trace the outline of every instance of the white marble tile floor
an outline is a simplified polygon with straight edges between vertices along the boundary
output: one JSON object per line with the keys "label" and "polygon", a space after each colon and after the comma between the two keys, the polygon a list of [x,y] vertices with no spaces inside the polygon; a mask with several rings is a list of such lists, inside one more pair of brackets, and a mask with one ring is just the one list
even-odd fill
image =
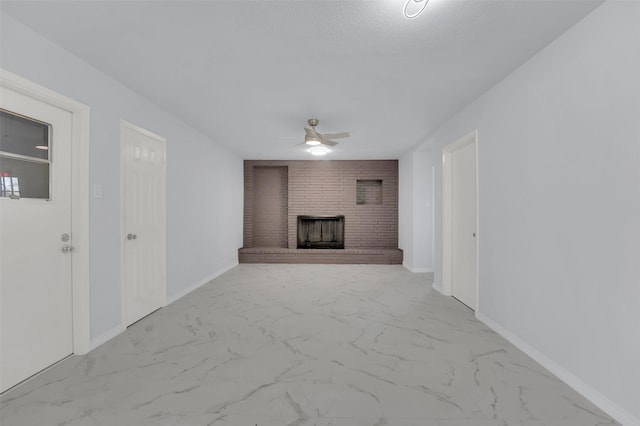
{"label": "white marble tile floor", "polygon": [[130,327],[127,331],[88,354],[69,358],[1,396],[1,426],[130,426],[385,426],[581,426],[616,425],[615,421],[476,319],[467,307],[434,291],[424,274],[412,274],[399,265],[265,265],[243,264]]}

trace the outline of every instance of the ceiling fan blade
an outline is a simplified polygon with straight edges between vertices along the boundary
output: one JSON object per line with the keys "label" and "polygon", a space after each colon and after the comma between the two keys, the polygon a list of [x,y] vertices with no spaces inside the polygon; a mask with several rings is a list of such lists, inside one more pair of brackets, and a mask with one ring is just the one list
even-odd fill
{"label": "ceiling fan blade", "polygon": [[334,146],[338,144],[338,142],[333,141],[326,139],[323,138],[321,142],[321,144],[323,144],[329,146]]}
{"label": "ceiling fan blade", "polygon": [[325,134],[322,136],[326,138],[328,139],[343,138],[351,137],[349,136],[351,135],[347,132],[339,132],[341,133]]}
{"label": "ceiling fan blade", "polygon": [[306,145],[306,142],[302,142],[294,145],[292,146],[297,146]]}
{"label": "ceiling fan blade", "polygon": [[311,136],[318,136],[317,131],[316,133],[314,129],[306,128],[305,126],[305,129],[306,135]]}

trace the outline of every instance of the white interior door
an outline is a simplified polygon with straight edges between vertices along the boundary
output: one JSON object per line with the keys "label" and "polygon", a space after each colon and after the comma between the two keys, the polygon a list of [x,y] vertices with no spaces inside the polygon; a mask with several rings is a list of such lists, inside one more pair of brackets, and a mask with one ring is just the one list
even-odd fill
{"label": "white interior door", "polygon": [[0,125],[0,375],[0,388],[4,391],[34,374],[73,353],[73,317],[71,267],[71,157],[72,113],[2,86],[0,93],[1,120]]}
{"label": "white interior door", "polygon": [[166,148],[164,139],[128,123],[123,123],[122,129],[123,215],[123,266],[123,318],[125,325],[129,325],[166,304],[166,182],[165,178]]}
{"label": "white interior door", "polygon": [[465,144],[465,145],[451,152],[451,175],[452,251],[452,260],[451,277],[452,295],[466,305],[475,310],[477,306],[477,258],[476,253],[477,249],[476,240],[477,213],[476,180],[476,142]]}

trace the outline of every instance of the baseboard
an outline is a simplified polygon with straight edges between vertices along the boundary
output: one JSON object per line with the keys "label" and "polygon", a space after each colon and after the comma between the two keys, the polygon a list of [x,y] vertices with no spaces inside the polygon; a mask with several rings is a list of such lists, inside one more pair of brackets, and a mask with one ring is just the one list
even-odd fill
{"label": "baseboard", "polygon": [[410,272],[415,273],[433,273],[433,270],[429,268],[417,268],[410,265],[406,263],[404,263],[401,265],[410,271]]}
{"label": "baseboard", "polygon": [[437,283],[434,279],[432,286],[432,288],[439,292],[441,294],[447,296],[449,295],[445,295],[443,290],[442,283],[438,282]]}
{"label": "baseboard", "polygon": [[617,421],[626,426],[640,426],[640,419],[635,416],[609,399],[558,364],[514,334],[492,320],[480,312],[476,311],[476,318],[496,332],[559,378],[560,379]]}
{"label": "baseboard", "polygon": [[91,339],[90,344],[90,351],[100,346],[123,332],[126,331],[126,327],[120,324],[97,337]]}
{"label": "baseboard", "polygon": [[235,261],[201,280],[172,295],[167,297],[167,304],[170,304],[174,302],[195,290],[205,284],[221,275],[234,267],[238,266],[238,261]]}

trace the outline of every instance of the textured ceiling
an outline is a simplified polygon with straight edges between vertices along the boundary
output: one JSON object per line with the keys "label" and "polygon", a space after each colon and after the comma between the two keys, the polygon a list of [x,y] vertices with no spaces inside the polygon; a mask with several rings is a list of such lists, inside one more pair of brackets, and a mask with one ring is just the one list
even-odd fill
{"label": "textured ceiling", "polygon": [[603,1],[559,0],[430,0],[423,14],[411,21],[402,16],[404,0],[286,1],[112,1],[1,1],[2,10],[144,96],[246,159],[312,159],[303,147],[292,146],[302,141],[307,118],[319,118],[319,132],[350,132],[327,158],[338,159],[395,159],[422,140],[444,120],[500,80],[599,5]]}

